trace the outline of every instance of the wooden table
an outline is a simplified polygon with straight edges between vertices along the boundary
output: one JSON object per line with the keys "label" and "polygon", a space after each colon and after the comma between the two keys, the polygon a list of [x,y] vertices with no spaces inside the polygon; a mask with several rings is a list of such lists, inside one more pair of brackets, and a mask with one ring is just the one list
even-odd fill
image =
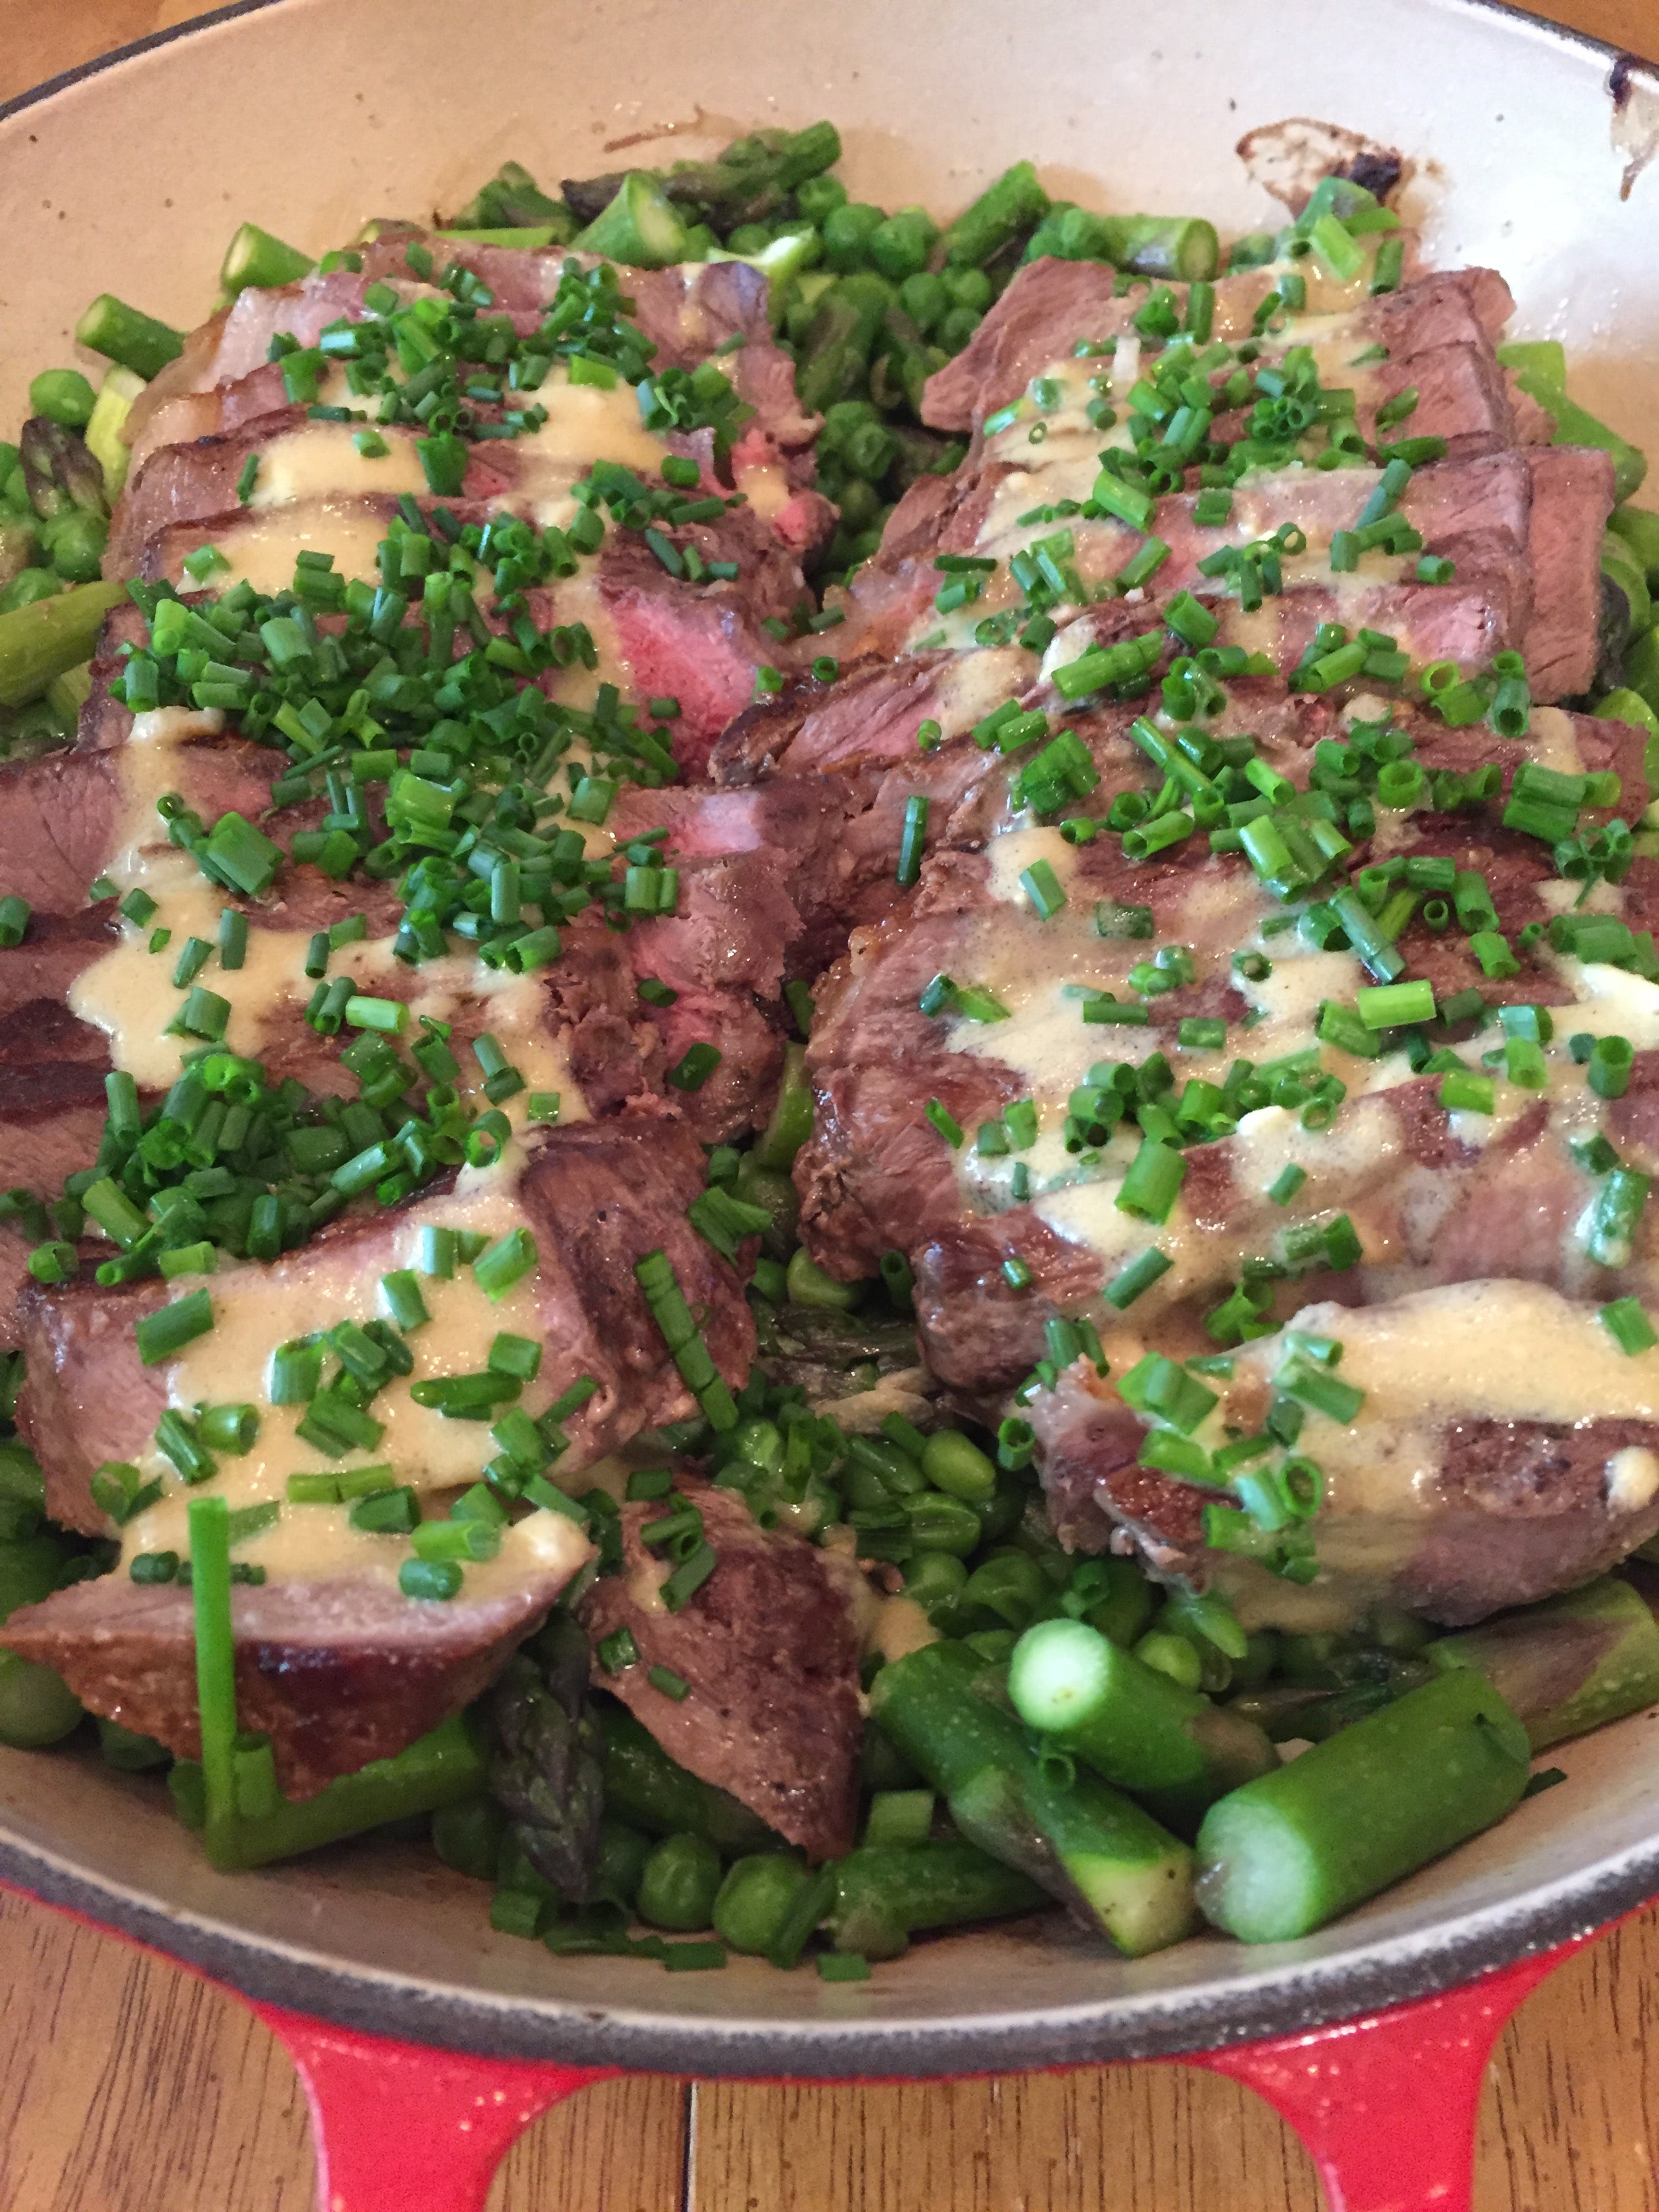
{"label": "wooden table", "polygon": [[[982,2082],[849,2090],[628,2081],[586,2091],[531,2128],[508,2157],[489,2212],[1316,2212],[1320,2198],[1309,2160],[1294,2136],[1257,2100],[1229,2082],[1188,2069],[1116,2067]],[[302,2097],[286,2056],[239,2003],[173,1967],[21,1900],[0,1898],[0,2212],[312,2212],[313,2172]],[[1522,2008],[1500,2044],[1482,2106],[1477,2212],[1655,2212],[1659,2196],[1653,2153],[1659,2072],[1659,1906],[1561,1969]],[[0,98],[199,9],[185,0],[0,0]],[[1659,0],[1559,0],[1556,18],[1659,60]]]}

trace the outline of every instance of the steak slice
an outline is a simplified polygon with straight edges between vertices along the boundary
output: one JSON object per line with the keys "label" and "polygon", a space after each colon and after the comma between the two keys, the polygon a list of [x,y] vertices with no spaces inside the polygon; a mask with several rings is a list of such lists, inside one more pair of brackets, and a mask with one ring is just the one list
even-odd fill
{"label": "steak slice", "polygon": [[[705,1485],[686,1483],[682,1493],[697,1506],[719,1565],[677,1613],[668,1611],[656,1590],[670,1569],[641,1542],[641,1529],[669,1510],[659,1503],[623,1507],[623,1568],[596,1583],[581,1605],[581,1618],[595,1644],[623,1627],[633,1636],[639,1661],[612,1675],[597,1663],[593,1680],[621,1698],[681,1765],[728,1792],[815,1858],[836,1858],[851,1849],[856,1837],[860,1720],[858,1642],[853,1607],[844,1582],[817,1548],[797,1535],[759,1528],[739,1495]],[[655,1667],[668,1668],[689,1686],[683,1698],[670,1695],[648,1679]]]}
{"label": "steak slice", "polygon": [[[270,1734],[278,1784],[288,1798],[301,1801],[372,1760],[392,1756],[477,1697],[498,1676],[516,1645],[540,1622],[588,1550],[572,1521],[544,1512],[545,1551],[503,1576],[498,1570],[520,1547],[510,1538],[482,1592],[441,1603],[408,1600],[392,1580],[362,1573],[232,1589],[238,1722],[241,1729]],[[0,1632],[6,1648],[57,1670],[90,1710],[160,1741],[182,1759],[201,1756],[191,1596],[187,1588],[136,1584],[118,1571],[14,1612]]]}
{"label": "steak slice", "polygon": [[[1106,1548],[1113,1522],[1128,1533],[1157,1574],[1224,1590],[1248,1621],[1340,1625],[1385,1603],[1455,1626],[1577,1584],[1607,1569],[1659,1529],[1659,1364],[1650,1353],[1629,1360],[1603,1330],[1595,1310],[1541,1285],[1501,1279],[1469,1281],[1359,1310],[1328,1304],[1304,1308],[1291,1325],[1343,1344],[1339,1373],[1366,1393],[1352,1425],[1310,1416],[1297,1444],[1325,1469],[1325,1498],[1310,1525],[1319,1570],[1310,1584],[1287,1586],[1249,1559],[1206,1547],[1203,1514],[1217,1494],[1136,1465],[1146,1428],[1114,1391],[1080,1364],[1030,1401],[1053,1520],[1065,1540],[1086,1552]],[[1242,1349],[1219,1416],[1245,1432],[1257,1425],[1285,1347],[1275,1336]],[[1579,1365],[1564,1400],[1562,1360]]]}
{"label": "steak slice", "polygon": [[[688,1417],[696,1408],[634,1279],[634,1263],[655,1248],[665,1250],[719,1368],[735,1384],[745,1380],[754,1348],[753,1322],[737,1275],[690,1227],[684,1210],[704,1185],[704,1155],[683,1124],[632,1117],[558,1127],[538,1139],[519,1182],[515,1208],[538,1242],[533,1310],[546,1348],[536,1403],[550,1402],[585,1375],[600,1387],[563,1425],[570,1442],[563,1468],[582,1468],[644,1429]],[[52,1518],[92,1534],[110,1528],[91,1494],[91,1476],[104,1461],[135,1462],[145,1452],[167,1399],[169,1368],[140,1364],[134,1324],[169,1297],[168,1285],[153,1279],[106,1289],[86,1282],[53,1289],[30,1283],[20,1299],[27,1372],[18,1408],[18,1425],[41,1462]],[[251,1288],[303,1284],[318,1318],[373,1316],[374,1284],[388,1268],[406,1265],[419,1227],[456,1218],[456,1200],[441,1193],[402,1208],[345,1216],[270,1268],[225,1267],[210,1280],[216,1304]]]}
{"label": "steak slice", "polygon": [[[1413,434],[1446,434],[1459,453],[1515,442],[1514,418],[1492,347],[1514,306],[1506,285],[1496,272],[1479,268],[1431,273],[1339,315],[1314,316],[1293,335],[1302,343],[1308,326],[1321,333],[1321,322],[1355,355],[1380,342],[1389,351],[1374,378],[1362,374],[1355,381],[1358,407],[1370,416],[1378,402],[1415,383],[1420,398],[1407,426]],[[966,348],[931,378],[923,391],[922,419],[936,429],[975,432],[986,416],[1019,397],[1032,379],[1073,354],[1080,341],[1125,336],[1146,299],[1144,287],[1119,295],[1115,271],[1105,264],[1041,258],[1023,267],[982,319]],[[1231,342],[1250,337],[1255,310],[1272,286],[1272,276],[1260,269],[1220,277],[1214,285],[1214,334]],[[1270,335],[1261,341],[1261,358],[1273,358],[1286,343]],[[1168,290],[1184,306],[1188,287],[1172,283]]]}
{"label": "steak slice", "polygon": [[1589,691],[1595,674],[1601,599],[1600,552],[1607,518],[1615,501],[1612,457],[1597,447],[1534,446],[1525,451],[1533,485],[1527,550],[1534,578],[1534,611],[1525,639],[1528,674],[1534,696],[1549,702]]}

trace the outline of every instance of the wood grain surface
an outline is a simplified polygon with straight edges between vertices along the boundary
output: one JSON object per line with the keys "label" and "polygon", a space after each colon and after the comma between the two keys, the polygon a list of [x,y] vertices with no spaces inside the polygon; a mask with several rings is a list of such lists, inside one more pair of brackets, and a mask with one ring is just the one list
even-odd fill
{"label": "wood grain surface", "polygon": [[[1248,2092],[1194,2069],[1162,2066],[864,2090],[626,2081],[586,2091],[526,2132],[491,2191],[489,2212],[1316,2212],[1321,2200],[1309,2160],[1291,2133]],[[312,2212],[314,2175],[302,2096],[285,2054],[236,2000],[173,1967],[21,1899],[0,1895],[0,2212]],[[1659,2212],[1653,2148],[1659,2136],[1659,1907],[1570,1962],[1527,2002],[1502,2040],[1482,2104],[1476,2212]],[[0,100],[149,30],[200,11],[185,0],[0,0]],[[1557,19],[1659,62],[1659,0],[1574,0],[1548,11]]]}

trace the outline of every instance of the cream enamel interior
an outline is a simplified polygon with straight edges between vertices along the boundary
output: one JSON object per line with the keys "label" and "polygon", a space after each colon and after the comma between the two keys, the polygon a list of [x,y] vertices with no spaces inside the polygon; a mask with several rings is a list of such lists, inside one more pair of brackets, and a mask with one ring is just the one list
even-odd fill
{"label": "cream enamel interior", "polygon": [[[753,9],[723,0],[689,11],[658,0],[531,0],[514,15],[512,70],[499,66],[499,21],[471,0],[279,0],[132,58],[0,119],[1,410],[12,419],[33,368],[60,356],[85,299],[107,286],[186,325],[200,317],[225,237],[245,217],[319,246],[345,235],[362,216],[452,203],[509,155],[557,174],[605,167],[617,142],[673,130],[637,159],[695,151],[755,122],[838,119],[854,193],[952,209],[1011,159],[1035,154],[1052,189],[1109,206],[1194,207],[1243,230],[1263,205],[1230,150],[1240,131],[1294,110],[1346,123],[1410,152],[1433,259],[1500,265],[1518,295],[1517,329],[1566,339],[1584,401],[1659,452],[1659,174],[1618,197],[1626,152],[1615,142],[1603,54],[1533,23],[1459,0],[1376,0],[1357,27],[1312,0],[1189,0],[1156,27],[1125,0],[1093,0],[978,19],[943,58],[928,0],[851,0],[836,15],[770,5],[759,37]],[[1313,1939],[1255,1954],[1207,1937],[1133,1966],[1104,1960],[1057,1918],[925,1945],[864,1986],[836,1989],[751,1967],[667,1980],[653,1967],[552,1959],[486,1928],[482,1893],[404,1845],[371,1844],[246,1877],[215,1876],[149,1786],[73,1758],[0,1754],[0,1869],[268,1995],[360,2024],[483,2048],[710,2071],[915,2072],[1109,2056],[1308,2024],[1431,1987],[1605,1917],[1659,1882],[1653,1720],[1640,1716],[1561,1753],[1574,1784],[1524,1805],[1510,1822]],[[303,96],[249,100],[248,85],[303,87]]]}

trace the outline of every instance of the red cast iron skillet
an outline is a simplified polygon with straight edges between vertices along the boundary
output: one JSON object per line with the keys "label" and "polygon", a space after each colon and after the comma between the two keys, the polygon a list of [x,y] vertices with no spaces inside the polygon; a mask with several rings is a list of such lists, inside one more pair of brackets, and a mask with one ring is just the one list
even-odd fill
{"label": "red cast iron skillet", "polygon": [[[523,0],[507,13],[466,0],[252,0],[58,80],[0,112],[0,423],[21,419],[28,375],[72,354],[69,331],[87,299],[107,288],[186,327],[207,312],[224,242],[246,217],[319,251],[372,216],[453,207],[509,155],[550,178],[665,159],[766,122],[838,121],[855,195],[953,209],[1012,159],[1035,157],[1054,191],[1113,207],[1206,213],[1240,231],[1267,219],[1267,204],[1231,149],[1243,131],[1296,113],[1344,125],[1407,152],[1416,167],[1406,198],[1438,262],[1502,266],[1520,297],[1518,329],[1569,340],[1586,402],[1659,446],[1659,176],[1638,173],[1643,145],[1659,139],[1659,93],[1602,48],[1474,0],[1373,0],[1361,10],[1297,0],[1176,0],[1152,21],[1128,0],[1053,0],[1047,9],[942,11],[930,0],[841,0],[835,9],[761,0]],[[152,1780],[115,1776],[89,1753],[0,1753],[0,1878],[122,1930],[263,2001],[373,2033],[486,2054],[681,2073],[837,2077],[947,2075],[1192,2051],[1306,2029],[1438,1990],[1588,1930],[1659,1890],[1659,1733],[1650,1713],[1562,1751],[1570,1778],[1468,1846],[1310,1940],[1256,1950],[1204,1936],[1138,1963],[1115,1960],[1054,1913],[922,1943],[863,1985],[829,1985],[738,1960],[723,1973],[668,1977],[649,1962],[561,1959],[489,1929],[485,1893],[414,1845],[372,1839],[249,1875],[214,1874]]]}

